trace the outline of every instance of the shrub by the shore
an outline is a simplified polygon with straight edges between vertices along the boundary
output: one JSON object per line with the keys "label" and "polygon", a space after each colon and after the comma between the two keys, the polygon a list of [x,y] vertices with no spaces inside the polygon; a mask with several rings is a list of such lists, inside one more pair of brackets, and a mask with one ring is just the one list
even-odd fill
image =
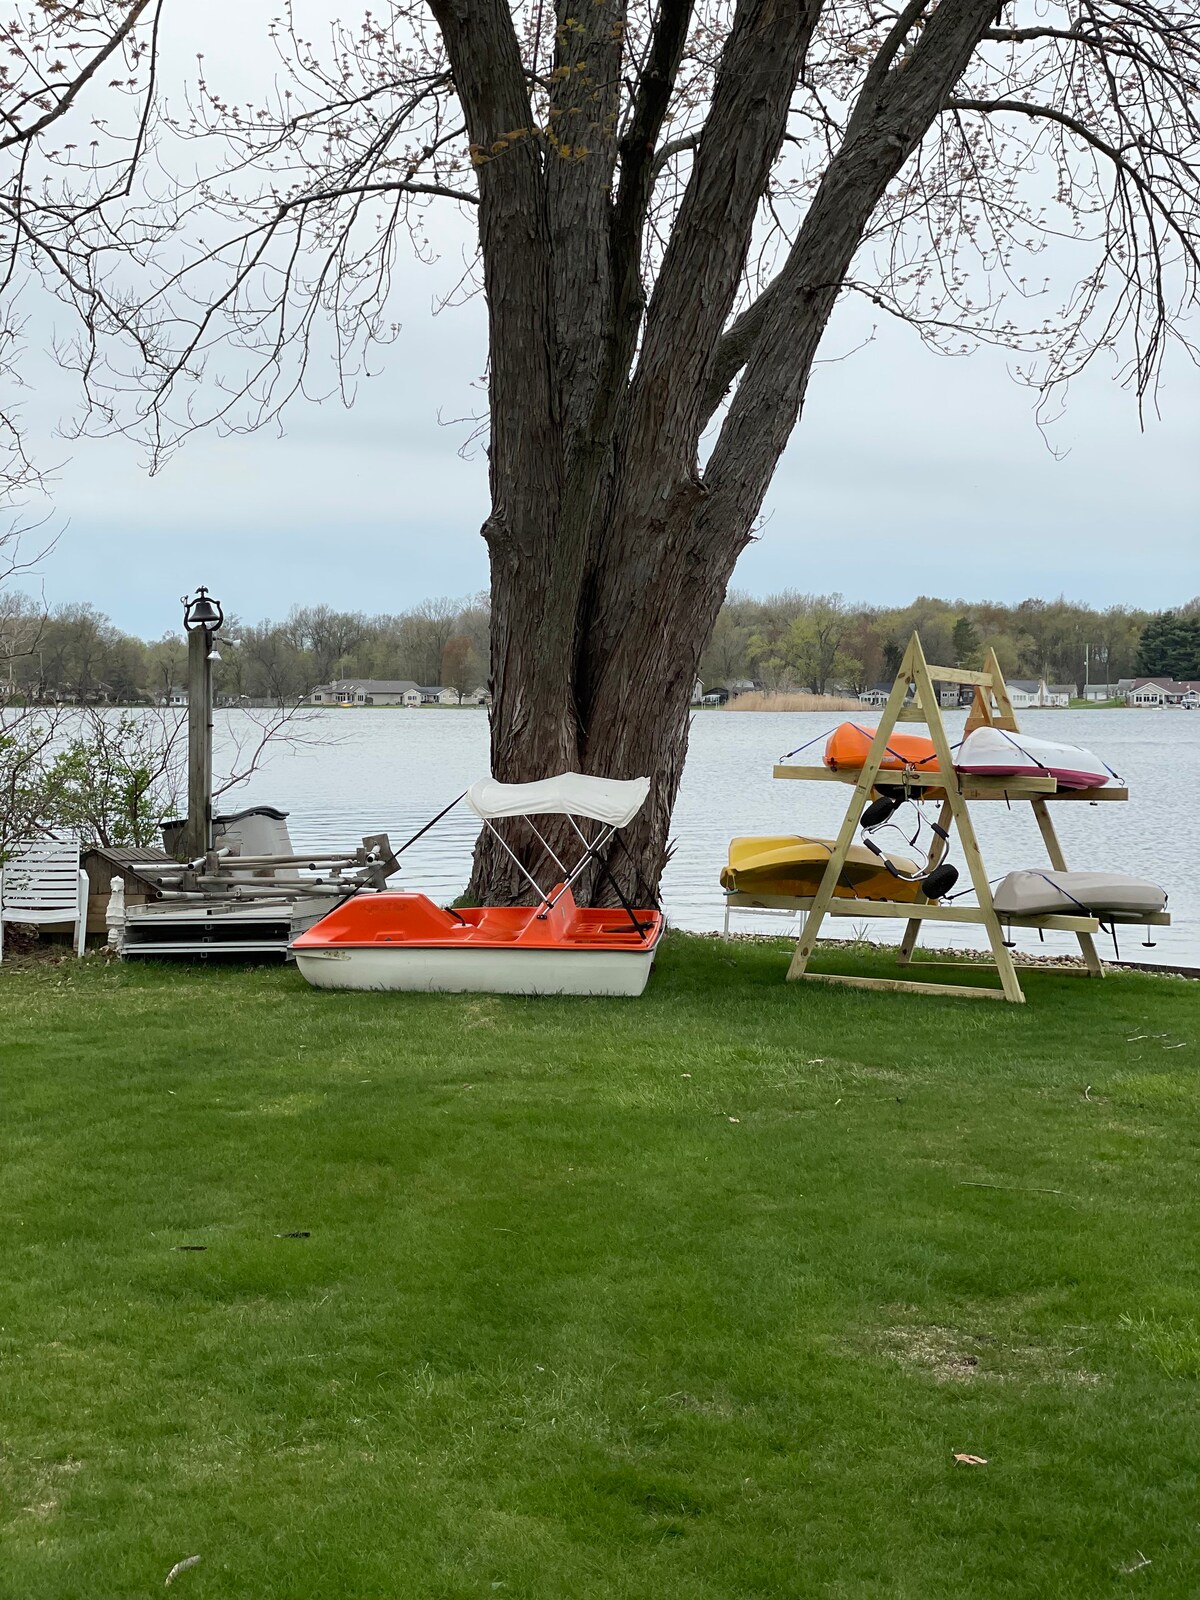
{"label": "shrub by the shore", "polygon": [[792,712],[823,711],[839,712],[846,711],[861,711],[865,709],[856,698],[847,696],[823,695],[801,691],[752,691],[740,695],[728,701],[723,709],[742,711]]}

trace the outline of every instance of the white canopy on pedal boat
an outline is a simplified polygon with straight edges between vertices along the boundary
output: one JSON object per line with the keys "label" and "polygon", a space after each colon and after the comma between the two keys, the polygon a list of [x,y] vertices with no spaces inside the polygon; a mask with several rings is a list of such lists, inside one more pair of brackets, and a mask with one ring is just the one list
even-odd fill
{"label": "white canopy on pedal boat", "polygon": [[468,805],[485,821],[497,818],[543,815],[564,815],[594,819],[612,828],[625,827],[643,806],[650,790],[650,779],[613,780],[571,772],[566,772],[550,778],[524,784],[506,784],[490,778],[478,781],[466,793]]}

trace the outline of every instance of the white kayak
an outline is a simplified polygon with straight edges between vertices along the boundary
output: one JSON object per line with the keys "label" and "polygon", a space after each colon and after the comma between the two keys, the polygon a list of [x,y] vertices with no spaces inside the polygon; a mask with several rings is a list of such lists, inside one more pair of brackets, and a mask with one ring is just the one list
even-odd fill
{"label": "white kayak", "polygon": [[1024,775],[1053,776],[1061,786],[1069,788],[1099,787],[1107,783],[1112,775],[1104,763],[1090,751],[1076,745],[1034,737],[991,726],[976,728],[963,740],[957,750],[955,765],[960,772],[993,776]]}
{"label": "white kayak", "polygon": [[993,893],[994,908],[1002,916],[1028,916],[1081,913],[1135,920],[1141,916],[1161,913],[1166,907],[1167,893],[1159,884],[1116,872],[1031,870],[1009,872]]}

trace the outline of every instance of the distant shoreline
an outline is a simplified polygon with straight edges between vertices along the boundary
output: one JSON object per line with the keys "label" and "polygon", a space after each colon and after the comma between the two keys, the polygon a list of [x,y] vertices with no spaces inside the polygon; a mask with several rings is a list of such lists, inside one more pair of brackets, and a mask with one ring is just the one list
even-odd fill
{"label": "distant shoreline", "polygon": [[[694,703],[690,707],[691,712],[718,713],[740,712],[759,713],[854,712],[862,716],[877,714],[883,709],[877,705],[866,705],[846,697],[825,697],[798,692],[781,694],[749,693],[719,705]],[[450,705],[431,703],[415,707],[399,705],[309,705],[301,702],[294,708],[306,712],[461,712],[488,711],[490,707],[477,704]],[[187,711],[187,706],[162,706],[139,702],[31,702],[12,700],[6,707],[27,710],[67,710],[74,709],[124,711]],[[1137,707],[1115,699],[1101,702],[1073,700],[1069,706],[1033,706],[1020,708],[1021,712],[1056,713],[1066,711],[1186,711],[1182,706]],[[249,705],[216,705],[215,711],[281,710],[278,702],[260,701]],[[967,706],[943,707],[943,711],[966,710]],[[293,709],[290,703],[282,709]]]}
{"label": "distant shoreline", "polygon": [[[842,712],[853,711],[862,716],[876,715],[882,710],[881,706],[840,697],[822,697],[804,694],[781,694],[777,696],[756,693],[740,696],[721,705],[692,705],[692,711],[753,713]],[[1096,702],[1074,701],[1068,706],[1038,706],[1020,707],[1021,713],[1030,712],[1060,713],[1066,711],[1150,710],[1155,709],[1184,710],[1180,707],[1153,708],[1147,707],[1132,707],[1122,700]],[[966,706],[942,707],[944,712],[970,709]]]}

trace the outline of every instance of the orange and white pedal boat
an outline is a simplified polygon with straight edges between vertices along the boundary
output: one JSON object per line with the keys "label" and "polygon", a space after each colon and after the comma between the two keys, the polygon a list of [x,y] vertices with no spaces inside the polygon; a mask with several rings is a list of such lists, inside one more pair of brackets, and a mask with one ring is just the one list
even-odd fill
{"label": "orange and white pedal boat", "polygon": [[[651,786],[648,778],[620,781],[566,773],[531,784],[504,784],[489,779],[476,783],[462,797],[509,854],[538,896],[531,905],[451,909],[440,907],[425,894],[389,891],[356,893],[292,942],[291,949],[301,974],[316,987],[342,989],[638,996],[644,990],[665,925],[661,910],[634,910],[605,868],[602,852],[643,806]],[[549,890],[542,888],[495,826],[496,820],[522,818],[539,840],[559,876]],[[589,865],[598,862],[621,902],[615,909],[577,907],[571,890]],[[568,868],[531,819],[543,815],[566,816],[583,849],[578,861]],[[592,839],[580,827],[579,819],[600,824]]]}

